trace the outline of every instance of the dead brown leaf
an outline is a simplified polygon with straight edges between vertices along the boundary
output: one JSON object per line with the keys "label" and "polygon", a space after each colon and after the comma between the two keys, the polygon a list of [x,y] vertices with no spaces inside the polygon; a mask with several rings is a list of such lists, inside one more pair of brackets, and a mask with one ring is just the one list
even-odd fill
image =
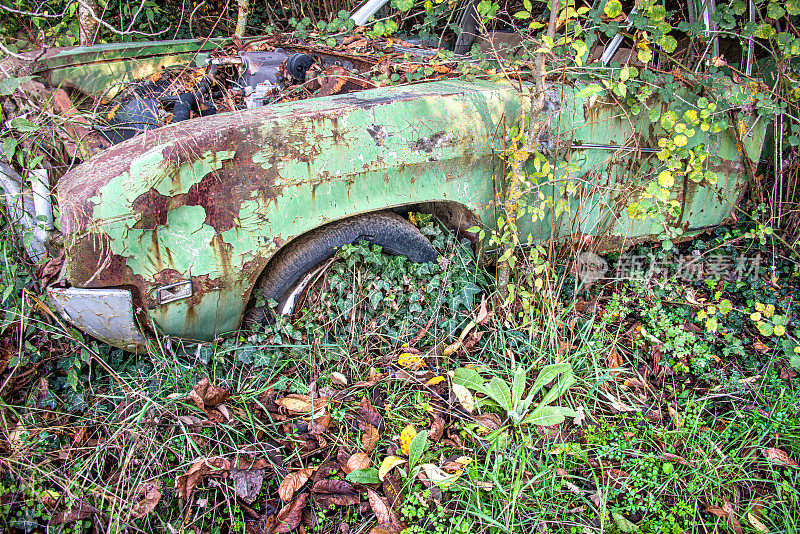
{"label": "dead brown leaf", "polygon": [[607,368],[611,369],[616,368],[623,367],[623,362],[622,358],[619,353],[616,349],[616,347],[612,347],[611,351],[608,356]]}
{"label": "dead brown leaf", "polygon": [[156,482],[152,482],[142,486],[136,495],[144,495],[142,499],[133,505],[131,512],[131,517],[135,519],[140,519],[155,509],[162,495],[160,488],[161,488],[161,484]]}
{"label": "dead brown leaf", "polygon": [[483,413],[483,414],[471,416],[473,420],[481,426],[490,431],[496,430],[500,428],[502,424],[502,422],[499,416],[493,413]]}
{"label": "dead brown leaf", "polygon": [[797,462],[790,458],[786,452],[780,449],[774,448],[767,448],[761,450],[762,454],[767,460],[779,463],[790,466],[798,466]]}
{"label": "dead brown leaf", "polygon": [[319,501],[327,508],[332,504],[338,506],[346,506],[358,504],[360,501],[360,495],[350,483],[340,480],[323,479],[316,482],[312,488],[312,492],[315,496],[315,499]]}
{"label": "dead brown leaf", "polygon": [[368,488],[368,493],[369,503],[378,521],[378,526],[389,529],[393,532],[398,532],[402,529],[402,525],[398,517],[389,505],[385,498],[381,497],[378,493],[373,490]]}
{"label": "dead brown leaf", "polygon": [[176,487],[179,497],[188,500],[191,493],[194,488],[201,480],[205,475],[216,476],[226,476],[230,467],[230,462],[222,458],[216,457],[198,461],[192,464],[187,472],[176,479]]}
{"label": "dead brown leaf", "polygon": [[392,473],[388,473],[384,478],[382,485],[383,490],[388,499],[389,506],[395,510],[397,506],[402,503],[402,486],[398,479]]}
{"label": "dead brown leaf", "polygon": [[294,501],[284,506],[277,515],[276,520],[276,525],[272,530],[272,534],[284,534],[292,531],[298,527],[302,519],[302,512],[306,505],[307,494],[304,493],[299,495]]}
{"label": "dead brown leaf", "polygon": [[284,502],[288,502],[293,496],[299,488],[303,486],[314,473],[317,468],[306,468],[288,474],[279,485],[278,492],[280,497]]}
{"label": "dead brown leaf", "polygon": [[374,449],[378,442],[380,438],[380,433],[374,426],[368,426],[363,432],[361,440],[362,440],[362,447],[366,453],[370,453]]}
{"label": "dead brown leaf", "polygon": [[434,420],[428,433],[428,439],[433,443],[438,442],[441,438],[443,434],[445,428],[446,422],[442,417],[437,414],[434,415]]}
{"label": "dead brown leaf", "polygon": [[[363,396],[358,409],[358,415],[363,422],[379,430],[383,424],[383,420],[381,415],[374,407],[368,398]],[[361,428],[361,421],[359,421],[359,426],[362,431],[366,429]]]}
{"label": "dead brown leaf", "polygon": [[355,470],[364,469],[368,468],[371,463],[369,456],[363,452],[357,452],[349,458],[344,466],[345,473],[349,473]]}
{"label": "dead brown leaf", "polygon": [[283,398],[275,400],[276,404],[284,408],[289,412],[295,414],[309,414],[313,412],[320,412],[328,405],[328,399],[324,397],[317,397],[312,399],[310,395],[290,394]]}
{"label": "dead brown leaf", "polygon": [[52,515],[49,524],[52,525],[57,525],[90,518],[96,511],[92,506],[86,503],[78,503],[78,504],[66,510],[58,512]]}
{"label": "dead brown leaf", "polygon": [[208,379],[205,378],[196,384],[188,396],[197,406],[200,410],[207,411],[208,408],[216,406],[222,403],[230,396],[230,389],[212,386]]}
{"label": "dead brown leaf", "polygon": [[252,504],[260,493],[263,485],[264,473],[264,469],[254,469],[250,470],[242,469],[231,469],[230,473],[230,477],[233,481],[236,494],[243,501],[248,504]]}

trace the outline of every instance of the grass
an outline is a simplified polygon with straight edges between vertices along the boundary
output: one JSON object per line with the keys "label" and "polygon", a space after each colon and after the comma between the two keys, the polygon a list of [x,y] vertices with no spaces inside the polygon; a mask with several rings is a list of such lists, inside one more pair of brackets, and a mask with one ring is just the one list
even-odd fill
{"label": "grass", "polygon": [[[609,278],[588,288],[577,286],[565,261],[552,266],[552,280],[564,282],[557,293],[533,292],[528,301],[519,296],[506,313],[493,294],[490,275],[475,265],[469,249],[430,220],[420,222],[446,260],[442,265],[416,266],[361,244],[345,248],[319,281],[298,316],[255,333],[246,332],[201,348],[160,341],[148,354],[135,356],[100,344],[54,322],[31,298],[33,278],[8,256],[3,269],[3,350],[0,463],[0,530],[11,532],[254,532],[287,529],[319,533],[385,531],[449,533],[518,532],[797,532],[800,519],[800,412],[791,338],[800,332],[794,301],[800,281],[797,267],[739,229],[721,229],[682,247],[680,254],[711,250],[769,257],[755,277],[741,280],[705,276],[693,282],[674,277],[647,283]],[[577,380],[553,405],[576,410],[563,423],[546,427],[514,422],[484,395],[471,391],[476,408],[470,413],[448,373],[468,367],[511,384],[519,366],[527,370],[526,392],[546,365],[567,362]],[[378,483],[375,470],[389,457],[408,458],[399,437],[409,425],[428,432],[418,465],[400,464]],[[277,495],[286,476],[309,466],[317,471],[284,502]],[[312,403],[310,395],[329,399],[322,409],[285,408],[286,399]],[[348,484],[355,495],[317,491],[325,480]],[[348,463],[358,451],[367,451],[368,466],[359,463],[354,480]],[[288,509],[306,494],[306,507],[293,524]],[[373,495],[386,498],[401,495],[387,516]],[[204,378],[224,391],[217,399],[197,386]],[[786,333],[764,335],[764,323],[786,323]],[[187,473],[205,468],[187,495]],[[639,249],[669,262],[678,260],[655,250]],[[367,447],[372,428],[378,432],[377,444]]]}

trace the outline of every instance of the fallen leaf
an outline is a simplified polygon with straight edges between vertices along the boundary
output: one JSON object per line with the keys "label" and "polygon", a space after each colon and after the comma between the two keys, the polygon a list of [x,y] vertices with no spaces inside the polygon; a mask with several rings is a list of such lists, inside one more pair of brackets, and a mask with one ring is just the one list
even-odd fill
{"label": "fallen leaf", "polygon": [[346,462],[344,471],[347,473],[360,469],[365,469],[371,466],[371,461],[368,455],[363,452],[356,452]]}
{"label": "fallen leaf", "polygon": [[586,418],[584,410],[582,406],[578,406],[576,410],[577,416],[573,418],[573,423],[579,427],[583,427]]}
{"label": "fallen leaf", "polygon": [[400,447],[402,452],[407,456],[408,456],[410,448],[410,444],[416,436],[417,432],[413,425],[409,424],[404,428],[399,437]]}
{"label": "fallen leaf", "polygon": [[767,460],[772,461],[786,465],[791,466],[798,466],[797,462],[790,458],[786,452],[780,449],[774,448],[768,448],[760,450]]}
{"label": "fallen leaf", "polygon": [[374,427],[370,425],[364,431],[362,435],[362,447],[366,453],[370,453],[374,448],[377,444],[380,438],[380,434],[378,430]]}
{"label": "fallen leaf", "polygon": [[212,386],[208,379],[205,378],[196,384],[188,396],[197,406],[201,410],[205,411],[209,408],[222,403],[230,396],[230,389]]}
{"label": "fallen leaf", "polygon": [[484,413],[479,415],[473,416],[473,420],[482,427],[488,431],[493,431],[498,429],[502,426],[502,421],[498,415],[493,413]]}
{"label": "fallen leaf", "polygon": [[388,527],[394,529],[398,529],[399,525],[399,519],[388,504],[386,500],[380,497],[378,493],[373,490],[368,488],[367,491],[370,506],[374,512],[380,526]]}
{"label": "fallen leaf", "polygon": [[157,482],[152,482],[142,486],[137,493],[139,495],[144,494],[142,499],[133,505],[131,512],[131,517],[135,519],[140,519],[155,509],[162,495],[160,490],[161,484]]}
{"label": "fallen leaf", "polygon": [[287,474],[286,476],[281,482],[278,489],[278,493],[280,497],[284,502],[288,502],[293,496],[299,488],[303,486],[314,473],[317,468],[306,468]]}
{"label": "fallen leaf", "polygon": [[428,438],[432,443],[438,442],[441,438],[443,434],[445,427],[446,423],[444,419],[437,414],[434,416],[434,420],[428,433]]}
{"label": "fallen leaf", "polygon": [[84,503],[79,503],[63,511],[57,512],[51,516],[49,523],[51,525],[57,525],[90,518],[96,511],[91,505]]}
{"label": "fallen leaf", "polygon": [[409,369],[416,370],[420,369],[425,366],[424,360],[420,355],[407,352],[403,352],[398,357],[398,363],[401,367]]}
{"label": "fallen leaf", "polygon": [[317,397],[312,399],[309,395],[290,394],[282,398],[274,400],[276,404],[286,409],[288,412],[296,414],[310,414],[314,412],[322,414],[322,410],[327,406],[328,399],[323,397]]}
{"label": "fallen leaf", "polygon": [[234,481],[235,494],[247,504],[252,504],[261,492],[264,476],[264,469],[247,470],[243,469],[231,469],[229,477]]}
{"label": "fallen leaf", "polygon": [[471,392],[464,386],[460,384],[452,383],[452,389],[454,394],[461,405],[466,412],[471,413],[475,410],[475,405],[474,398]]}
{"label": "fallen leaf", "polygon": [[[383,418],[374,407],[366,396],[363,396],[358,409],[358,414],[364,423],[377,429],[380,430],[383,425]],[[360,428],[363,432],[366,428]]]}
{"label": "fallen leaf", "polygon": [[402,497],[402,485],[397,478],[392,473],[388,473],[383,480],[382,487],[385,495],[387,496],[389,505],[394,509],[403,502]]}
{"label": "fallen leaf", "polygon": [[332,382],[337,385],[344,387],[346,387],[348,382],[347,383],[347,378],[342,373],[338,372],[333,372],[331,375]]}
{"label": "fallen leaf", "polygon": [[198,461],[192,464],[186,473],[180,476],[176,480],[176,488],[179,496],[187,501],[195,486],[199,483],[203,476],[226,476],[230,467],[230,462],[222,458],[216,457]]}
{"label": "fallen leaf", "polygon": [[728,523],[730,527],[734,530],[735,534],[743,534],[743,530],[735,515],[735,511],[732,504],[727,500],[723,502],[723,509],[727,515]]}
{"label": "fallen leaf", "polygon": [[379,469],[379,474],[378,476],[379,480],[383,481],[387,473],[392,469],[397,466],[404,464],[406,461],[405,459],[394,456],[388,456],[383,460],[381,465]]}
{"label": "fallen leaf", "polygon": [[299,495],[294,501],[284,506],[277,515],[276,520],[276,526],[272,529],[272,534],[284,534],[290,532],[299,526],[302,519],[302,512],[306,505],[307,494],[304,493]]}
{"label": "fallen leaf", "polygon": [[769,532],[769,528],[765,525],[752,513],[748,512],[746,517],[748,521],[754,529],[758,531],[758,532],[767,533]]}
{"label": "fallen leaf", "polygon": [[445,377],[441,376],[435,376],[435,377],[428,379],[425,383],[426,386],[433,386],[445,381]]}
{"label": "fallen leaf", "polygon": [[615,347],[612,347],[611,351],[608,356],[607,367],[610,369],[616,368],[623,367],[624,364],[622,359]]}
{"label": "fallen leaf", "polygon": [[425,464],[421,466],[421,471],[433,484],[443,488],[447,488],[453,484],[459,478],[461,474],[460,470],[454,474],[450,474],[444,471],[444,470],[433,464]]}
{"label": "fallen leaf", "polygon": [[323,508],[327,508],[332,504],[339,506],[345,506],[358,504],[360,500],[359,492],[347,481],[339,480],[324,479],[316,482],[312,488],[312,492],[317,500],[324,504]]}

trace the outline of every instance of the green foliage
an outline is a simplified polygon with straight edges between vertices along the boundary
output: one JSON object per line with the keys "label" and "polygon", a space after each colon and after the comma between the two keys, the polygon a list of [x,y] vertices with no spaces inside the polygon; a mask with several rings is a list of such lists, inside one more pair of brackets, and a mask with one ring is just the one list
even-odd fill
{"label": "green foliage", "polygon": [[[571,366],[567,364],[551,364],[542,368],[532,386],[527,390],[527,373],[523,367],[519,366],[515,369],[511,385],[499,377],[494,375],[487,383],[476,369],[468,368],[455,369],[454,383],[465,387],[483,395],[503,410],[515,425],[531,425],[546,426],[560,424],[567,417],[576,417],[576,412],[570,408],[551,406],[575,381]],[[543,387],[551,382],[555,384],[548,390],[531,411],[531,409],[535,397]]]}

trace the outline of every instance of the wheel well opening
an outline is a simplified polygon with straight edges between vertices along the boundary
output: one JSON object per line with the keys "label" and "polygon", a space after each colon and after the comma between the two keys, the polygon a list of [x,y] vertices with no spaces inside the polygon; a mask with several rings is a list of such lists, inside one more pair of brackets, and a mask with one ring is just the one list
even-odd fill
{"label": "wheel well opening", "polygon": [[[467,238],[475,244],[477,243],[477,237],[466,230],[479,224],[480,218],[465,206],[457,202],[444,200],[405,204],[372,211],[372,213],[386,211],[406,217],[411,212],[427,213],[432,215],[437,219],[447,228],[458,236]],[[252,309],[254,302],[254,290],[262,285],[263,281],[270,271],[281,261],[283,257],[291,252],[292,246],[312,233],[343,220],[362,214],[357,214],[350,216],[330,221],[295,237],[283,244],[270,258],[261,272],[252,288],[247,309]]]}

